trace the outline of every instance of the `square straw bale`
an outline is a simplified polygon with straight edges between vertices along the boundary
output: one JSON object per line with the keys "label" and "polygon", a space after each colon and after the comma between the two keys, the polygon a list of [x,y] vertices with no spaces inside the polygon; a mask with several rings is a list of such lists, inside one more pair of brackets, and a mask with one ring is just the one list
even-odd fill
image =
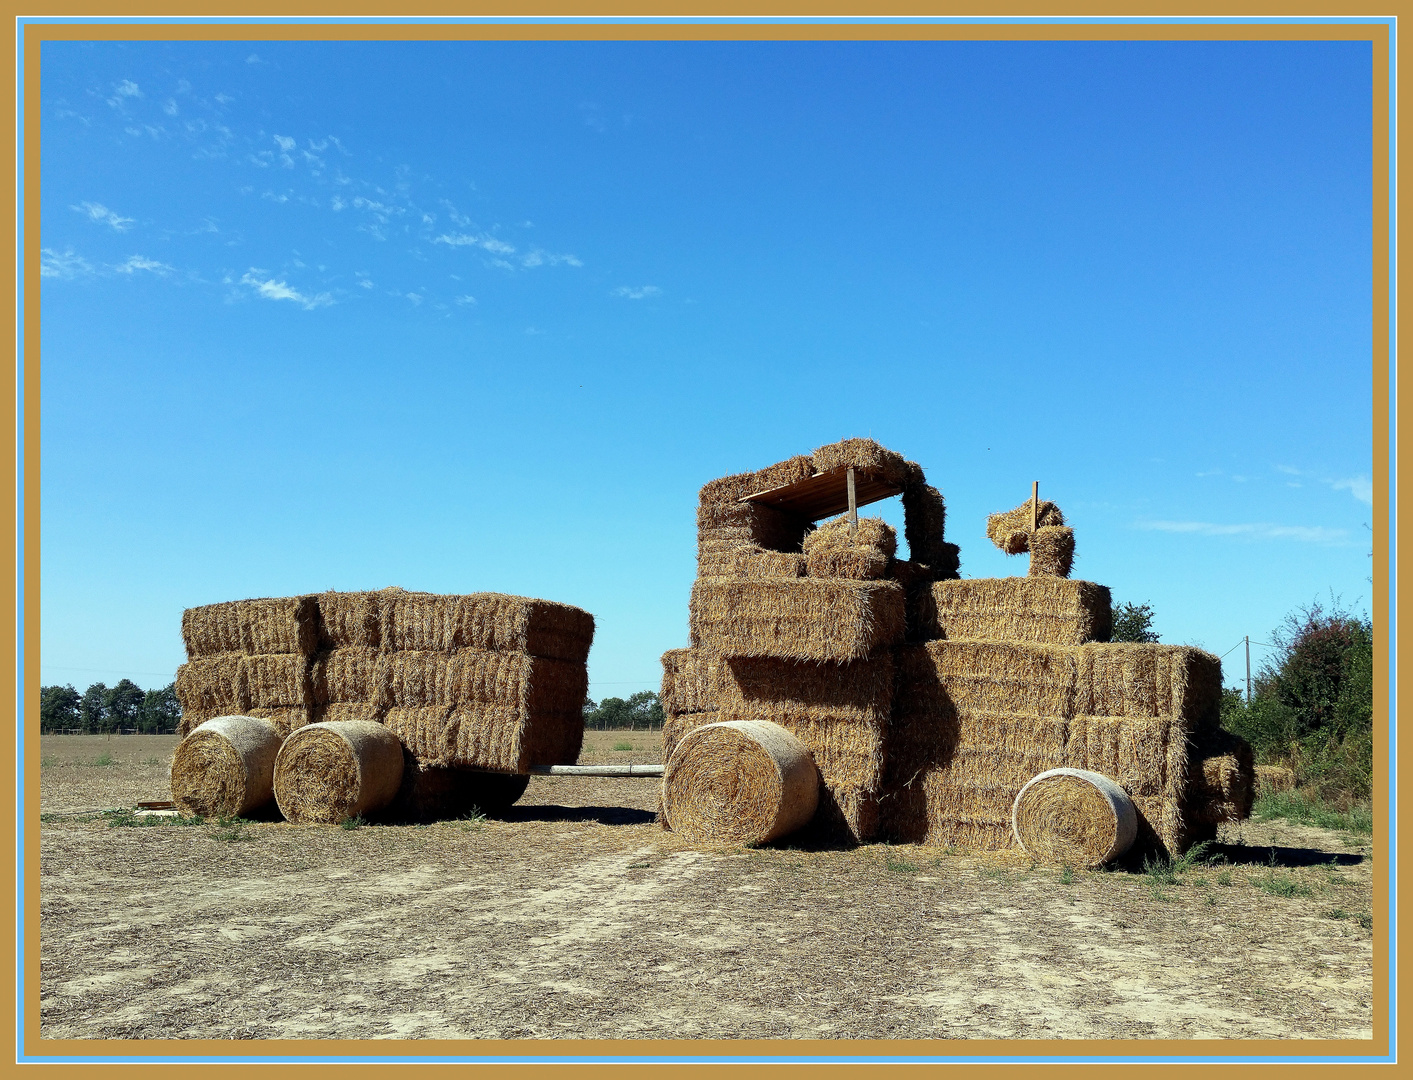
{"label": "square straw bale", "polygon": [[1076,711],[1088,714],[1145,717],[1164,715],[1182,717],[1189,728],[1212,727],[1218,724],[1221,684],[1220,661],[1211,654],[1195,647],[1165,645],[1157,643],[1091,643],[1077,649]]}
{"label": "square straw bale", "polygon": [[755,579],[782,578],[796,578],[805,576],[805,556],[792,552],[768,551],[754,544],[719,543],[715,541],[698,552],[698,577],[738,577]]}
{"label": "square straw bale", "polygon": [[336,703],[374,702],[386,699],[387,689],[384,683],[387,675],[380,650],[370,647],[348,646],[321,652],[314,657],[311,670],[313,700],[321,704]]}
{"label": "square straw bale", "polygon": [[711,481],[701,488],[699,494],[699,505],[716,504],[734,504],[747,495],[788,485],[808,478],[815,473],[814,463],[809,456],[799,455],[760,470],[726,476]]}
{"label": "square straw bale", "polygon": [[323,650],[348,647],[376,648],[381,645],[380,591],[337,592],[329,591],[317,595],[320,618],[319,648]]}
{"label": "square straw bale", "polygon": [[834,785],[822,783],[819,792],[819,803],[814,817],[797,835],[800,842],[852,845],[871,842],[878,837],[880,830],[880,797],[878,792],[863,790],[846,785]]}
{"label": "square straw bale", "polygon": [[860,473],[865,473],[889,484],[900,487],[904,486],[910,475],[907,461],[900,455],[883,447],[872,439],[862,438],[849,438],[818,448],[812,455],[815,469],[819,472],[827,472],[834,469],[852,466]]}
{"label": "square straw bale", "polygon": [[[1019,554],[1029,551],[1032,519],[1032,504],[1028,501],[1009,511],[989,515],[987,521],[987,535],[997,547],[1009,554]],[[1038,504],[1038,516],[1037,527],[1064,526],[1065,522],[1062,512],[1055,503],[1041,499]]]}
{"label": "square straw bale", "polygon": [[419,593],[399,593],[381,597],[381,636],[383,648],[390,651],[475,649],[518,652],[581,664],[585,663],[593,640],[594,622],[591,614],[571,605],[530,598],[493,593],[445,596]]}
{"label": "square straw bale", "polygon": [[251,707],[276,707],[314,704],[311,670],[311,658],[302,654],[261,654],[241,657],[237,678],[241,699]]}
{"label": "square straw bale", "polygon": [[1111,629],[1111,602],[1108,588],[1094,583],[1047,577],[936,581],[930,589],[930,606],[924,596],[919,617],[923,632],[930,638],[1009,641],[1067,645],[1107,640]]}
{"label": "square straw bale", "polygon": [[[1201,833],[1203,819],[1229,813],[1196,777],[1202,765],[1189,766],[1189,741],[1209,731],[1221,674],[1214,657],[1191,648],[1159,645],[1093,644],[1071,647],[1010,643],[940,641],[898,649],[899,678],[891,730],[883,810],[885,831],[897,839],[943,845],[1002,844],[1011,801],[1026,781],[1044,769],[1063,766],[1090,769],[1110,777],[1127,790],[1139,813],[1139,848],[1177,855]],[[1240,799],[1240,764],[1234,763],[1228,787]],[[1098,703],[1111,707],[1110,715],[1081,711]],[[1226,762],[1212,766],[1220,778]]]}
{"label": "square straw bale", "polygon": [[888,581],[857,582],[844,579],[748,580],[712,578],[697,580],[692,591],[689,610],[692,645],[710,647],[726,655],[775,657],[838,662],[862,658],[881,646],[891,645],[902,638],[904,626],[903,593],[898,584]]}
{"label": "square straw bale", "polygon": [[665,713],[672,714],[714,711],[719,707],[731,674],[727,668],[725,658],[711,650],[703,648],[672,649],[662,655],[663,676],[660,698]]}
{"label": "square straw bale", "polygon": [[292,597],[244,600],[237,602],[237,613],[241,623],[243,650],[249,654],[292,654],[309,655],[317,650],[319,635],[319,611],[316,597],[309,595]]}
{"label": "square straw bale", "polygon": [[880,580],[886,577],[890,562],[890,557],[873,548],[862,547],[853,549],[839,548],[829,548],[813,551],[804,557],[807,576],[811,578],[839,578],[855,580]]}
{"label": "square straw bale", "polygon": [[894,664],[891,652],[884,650],[870,657],[843,664],[820,664],[770,658],[729,658],[719,711],[721,720],[766,719],[783,726],[807,745],[826,785],[876,792],[882,785],[894,684]]}
{"label": "square straw bale", "polygon": [[1205,825],[1241,820],[1250,816],[1256,788],[1255,768],[1252,748],[1243,738],[1219,728],[1209,728],[1197,732],[1189,747],[1189,779],[1184,805],[1184,817]]}
{"label": "square straw bale", "polygon": [[811,524],[806,518],[776,508],[754,503],[736,503],[722,504],[706,503],[698,506],[698,544],[727,541],[753,544],[769,550],[798,552]]}
{"label": "square straw bale", "polygon": [[571,764],[576,761],[581,748],[583,728],[582,710],[529,714],[525,710],[510,706],[477,703],[452,706],[447,722],[443,744],[446,763],[459,767],[499,772],[525,773],[533,766]]}
{"label": "square straw bale", "polygon": [[253,707],[246,710],[244,715],[270,720],[275,726],[277,733],[281,739],[287,738],[291,732],[313,721],[312,709],[308,706],[295,705],[276,707]]}
{"label": "square straw bale", "polygon": [[907,474],[901,499],[904,511],[904,532],[911,560],[945,571],[938,574],[938,579],[956,577],[958,547],[945,542],[945,502],[939,490],[927,484],[922,468],[914,462],[906,462]]}
{"label": "square straw bale", "polygon": [[453,706],[448,705],[388,708],[382,716],[382,722],[395,734],[406,749],[419,761],[425,764],[445,764],[450,758],[447,736],[448,720]]}
{"label": "square straw bale", "polygon": [[225,602],[185,609],[182,618],[182,635],[188,659],[216,656],[243,651],[241,625],[237,613],[237,602]]}
{"label": "square straw bale", "polygon": [[1072,529],[1066,526],[1050,526],[1038,528],[1030,538],[1030,560],[1028,576],[1068,578],[1072,568],[1074,553],[1074,534]]}
{"label": "square straw bale", "polygon": [[912,560],[895,560],[891,561],[886,577],[895,580],[904,591],[905,601],[905,641],[910,642],[922,641],[934,636],[932,625],[935,621],[935,606],[931,593],[931,584],[940,578],[932,566]]}
{"label": "square straw bale", "polygon": [[1079,714],[1071,722],[1067,759],[1082,763],[1074,766],[1099,772],[1115,781],[1132,796],[1158,797],[1171,787],[1177,788],[1169,774],[1171,739],[1183,740],[1184,734],[1173,716],[1152,716],[1134,717]]}
{"label": "square straw bale", "polygon": [[175,692],[183,710],[218,710],[211,715],[240,715],[249,701],[243,694],[243,685],[239,679],[242,654],[234,652],[194,658],[178,668],[175,679]]}
{"label": "square straw bale", "polygon": [[311,722],[337,722],[357,720],[382,723],[385,719],[384,711],[370,701],[341,701],[314,705],[311,710]]}
{"label": "square straw bale", "polygon": [[189,609],[183,613],[182,630],[188,657],[211,656],[227,652],[262,653],[311,653],[317,648],[319,620],[317,602],[310,595],[297,597],[249,599],[210,605]]}
{"label": "square straw bale", "polygon": [[587,688],[586,665],[519,653],[466,648],[449,652],[409,651],[384,654],[382,684],[386,689],[388,706],[404,707],[482,703],[514,706],[531,713],[581,712]]}
{"label": "square straw bale", "polygon": [[902,722],[923,721],[934,716],[953,717],[960,709],[1025,712],[1052,717],[1068,717],[1074,713],[1078,673],[1074,651],[1063,647],[1001,642],[971,641],[931,641],[897,649],[899,677],[895,712]]}
{"label": "square straw bale", "polygon": [[856,531],[851,530],[851,522],[846,514],[821,525],[806,536],[802,543],[802,550],[806,556],[828,550],[840,550],[869,549],[890,558],[897,553],[896,531],[881,518],[859,518]]}

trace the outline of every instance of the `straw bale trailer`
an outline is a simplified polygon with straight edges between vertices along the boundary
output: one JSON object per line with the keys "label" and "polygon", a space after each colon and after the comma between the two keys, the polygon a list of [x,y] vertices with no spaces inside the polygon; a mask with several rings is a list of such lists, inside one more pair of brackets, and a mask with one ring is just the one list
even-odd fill
{"label": "straw bale trailer", "polygon": [[395,737],[407,756],[406,783],[384,785],[410,816],[426,817],[436,805],[457,806],[473,795],[477,805],[508,805],[522,793],[530,770],[574,763],[582,746],[582,706],[587,688],[587,658],[594,631],[593,617],[581,609],[548,601],[489,593],[449,596],[394,589],[349,593],[332,592],[208,605],[185,611],[182,625],[188,660],[177,672],[176,691],[184,710],[180,732],[185,738],[209,719],[235,715],[268,720],[283,741],[312,725],[333,725],[332,731],[356,730],[342,725],[375,723]]}
{"label": "straw bale trailer", "polygon": [[[1147,851],[1176,854],[1250,812],[1254,775],[1249,746],[1218,727],[1221,663],[1198,648],[1111,642],[1111,599],[1106,586],[1069,579],[1074,535],[1057,506],[1037,499],[988,520],[988,536],[1005,551],[1031,554],[1031,571],[1026,577],[961,580],[958,549],[944,538],[945,502],[917,465],[869,440],[849,439],[761,470],[715,480],[700,489],[698,575],[690,602],[691,646],[663,655],[664,760],[670,773],[695,744],[692,734],[708,725],[770,721],[796,737],[810,752],[819,777],[819,800],[808,830],[845,843],[884,838],[978,851],[1023,846],[1037,858],[1089,851],[1091,862],[1118,856],[1130,842]],[[910,559],[899,560],[892,528],[857,516],[857,506],[901,494]],[[660,821],[672,827],[667,792]]]}

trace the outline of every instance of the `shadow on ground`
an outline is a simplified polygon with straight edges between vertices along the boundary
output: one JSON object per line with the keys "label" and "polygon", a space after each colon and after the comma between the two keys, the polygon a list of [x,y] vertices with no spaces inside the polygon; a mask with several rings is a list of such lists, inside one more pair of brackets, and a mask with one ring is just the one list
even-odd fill
{"label": "shadow on ground", "polygon": [[1365,858],[1359,853],[1332,852],[1312,848],[1277,846],[1251,846],[1232,844],[1212,844],[1205,853],[1204,861],[1241,865],[1274,866],[1280,868],[1296,868],[1334,864],[1340,866],[1359,865]]}
{"label": "shadow on ground", "polygon": [[624,807],[602,806],[516,805],[495,816],[502,820],[514,822],[519,821],[576,822],[594,821],[601,824],[614,825],[651,824],[657,819],[653,811]]}

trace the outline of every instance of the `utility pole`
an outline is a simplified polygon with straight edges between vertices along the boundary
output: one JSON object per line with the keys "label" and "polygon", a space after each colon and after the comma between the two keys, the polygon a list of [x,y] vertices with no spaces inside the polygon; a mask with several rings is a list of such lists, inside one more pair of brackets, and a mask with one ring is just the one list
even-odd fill
{"label": "utility pole", "polygon": [[1038,481],[1033,481],[1031,508],[1031,532],[1034,533],[1038,528]]}
{"label": "utility pole", "polygon": [[1245,647],[1246,673],[1246,698],[1248,707],[1251,700],[1251,672],[1250,665],[1249,634],[1244,637]]}

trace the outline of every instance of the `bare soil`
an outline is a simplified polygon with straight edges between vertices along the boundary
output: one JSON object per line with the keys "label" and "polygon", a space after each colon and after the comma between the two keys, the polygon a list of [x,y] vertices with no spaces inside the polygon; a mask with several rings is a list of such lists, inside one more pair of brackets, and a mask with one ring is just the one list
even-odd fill
{"label": "bare soil", "polygon": [[[1136,865],[1092,873],[1035,867],[1022,857],[975,858],[917,846],[870,845],[847,851],[724,848],[697,851],[655,825],[656,780],[537,778],[504,819],[445,822],[427,826],[295,827],[279,821],[192,824],[94,813],[168,795],[167,768],[175,736],[71,737],[41,739],[41,1033],[46,1038],[1136,1038],[1372,1038],[1371,856],[1367,839],[1274,823],[1227,826],[1211,862],[1179,872],[1168,882]],[[659,733],[588,732],[582,761],[660,761]]]}

